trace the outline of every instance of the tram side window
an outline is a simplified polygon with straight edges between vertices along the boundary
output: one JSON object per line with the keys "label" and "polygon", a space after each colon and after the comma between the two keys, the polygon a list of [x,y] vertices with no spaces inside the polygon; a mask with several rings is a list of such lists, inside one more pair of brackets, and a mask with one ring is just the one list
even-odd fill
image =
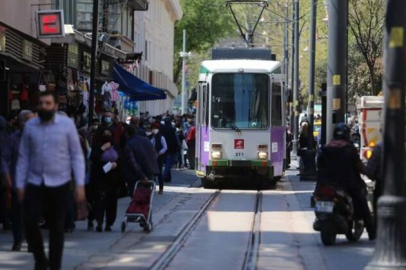
{"label": "tram side window", "polygon": [[282,120],[282,88],[280,84],[273,83],[272,86],[272,126],[282,126],[283,121]]}
{"label": "tram side window", "polygon": [[203,86],[203,94],[205,99],[204,110],[204,124],[208,126],[209,124],[209,86],[208,84]]}

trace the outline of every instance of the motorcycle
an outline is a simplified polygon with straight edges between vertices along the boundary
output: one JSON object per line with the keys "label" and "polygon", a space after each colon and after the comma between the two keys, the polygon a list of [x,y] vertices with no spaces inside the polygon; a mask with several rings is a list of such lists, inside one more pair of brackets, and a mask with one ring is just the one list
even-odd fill
{"label": "motorcycle", "polygon": [[314,195],[316,220],[313,225],[314,230],[320,232],[322,243],[326,246],[333,245],[336,241],[337,234],[345,234],[348,241],[356,241],[360,239],[364,230],[364,223],[362,219],[355,216],[352,199],[346,192],[339,188],[331,186],[322,186],[317,189]]}

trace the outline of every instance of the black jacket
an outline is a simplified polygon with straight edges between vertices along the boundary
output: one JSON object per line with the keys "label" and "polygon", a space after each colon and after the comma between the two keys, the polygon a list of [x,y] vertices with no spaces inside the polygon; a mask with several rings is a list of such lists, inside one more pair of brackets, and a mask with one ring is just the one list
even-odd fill
{"label": "black jacket", "polygon": [[167,153],[176,153],[180,148],[180,143],[178,140],[176,133],[176,129],[171,126],[167,125],[166,125],[162,127],[160,131],[161,135],[164,136],[167,143],[168,148]]}
{"label": "black jacket", "polygon": [[90,158],[92,162],[91,175],[91,183],[113,192],[117,191],[119,185],[119,181],[121,160],[120,149],[117,147],[113,146],[115,150],[118,154],[119,158],[116,163],[119,164],[117,168],[106,173],[104,171],[102,167],[108,163],[100,161],[104,151],[101,149],[102,145],[98,145],[92,148],[92,150]]}
{"label": "black jacket", "polygon": [[136,178],[136,180],[141,180],[148,177],[158,174],[159,172],[157,161],[158,156],[153,146],[148,138],[136,135],[135,134],[128,142],[125,148],[125,154],[127,162],[129,168]]}
{"label": "black jacket", "polygon": [[361,178],[360,173],[357,167],[361,161],[360,160],[357,150],[351,143],[343,140],[332,140],[330,143],[322,147],[318,159],[318,184],[329,183],[333,183],[349,191],[357,191],[365,189],[365,184]]}

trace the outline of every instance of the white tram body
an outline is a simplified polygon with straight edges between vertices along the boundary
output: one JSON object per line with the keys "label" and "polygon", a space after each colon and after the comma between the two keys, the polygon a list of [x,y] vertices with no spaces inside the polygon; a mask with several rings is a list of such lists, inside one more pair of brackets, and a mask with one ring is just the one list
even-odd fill
{"label": "white tram body", "polygon": [[286,147],[285,100],[282,84],[283,78],[281,62],[268,60],[210,60],[202,62],[199,79],[197,103],[196,132],[196,157],[197,175],[203,179],[204,186],[208,186],[223,179],[233,180],[238,179],[251,182],[258,178],[262,184],[279,179],[283,175],[285,167]]}

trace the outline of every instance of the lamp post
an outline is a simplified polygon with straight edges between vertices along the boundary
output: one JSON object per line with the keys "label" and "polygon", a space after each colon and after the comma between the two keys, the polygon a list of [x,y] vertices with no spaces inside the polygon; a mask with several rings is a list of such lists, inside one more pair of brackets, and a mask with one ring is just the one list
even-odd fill
{"label": "lamp post", "polygon": [[181,53],[180,51],[180,56],[182,59],[182,74],[181,101],[181,109],[182,115],[186,113],[186,76],[185,72],[186,62],[186,58],[190,57],[191,55],[191,53],[190,52],[186,52],[186,31],[184,28],[183,33],[183,49]]}
{"label": "lamp post", "polygon": [[310,57],[309,64],[309,90],[308,105],[309,127],[309,150],[313,150],[313,136],[314,114],[314,97],[315,89],[314,91],[315,83],[315,62],[316,40],[316,33],[317,15],[316,17],[317,11],[317,0],[311,0],[311,17],[310,40],[310,49],[309,53]]}
{"label": "lamp post", "polygon": [[88,105],[89,110],[88,115],[88,121],[89,125],[90,125],[93,119],[94,103],[94,93],[95,87],[96,81],[95,83],[96,69],[97,54],[98,32],[98,22],[99,4],[99,0],[94,0],[93,3],[93,11],[92,34],[91,61],[91,67],[89,96]]}
{"label": "lamp post", "polygon": [[299,95],[299,11],[299,0],[295,0],[294,5],[294,12],[295,16],[294,25],[294,46],[295,48],[294,53],[294,57],[293,61],[294,67],[293,82],[294,80],[293,87],[294,85],[293,94],[294,118],[293,125],[294,134],[293,147],[293,151],[296,155],[298,149],[299,127],[299,99],[298,101]]}
{"label": "lamp post", "polygon": [[384,195],[378,200],[378,232],[375,252],[373,258],[365,269],[406,269],[406,217],[403,212],[406,208],[404,167],[405,157],[405,148],[403,147],[405,138],[405,96],[406,50],[404,29],[406,25],[406,1],[402,0],[386,0],[386,11],[385,42],[384,60],[385,59],[383,87],[385,99],[384,112],[383,151],[383,178],[385,182]]}

